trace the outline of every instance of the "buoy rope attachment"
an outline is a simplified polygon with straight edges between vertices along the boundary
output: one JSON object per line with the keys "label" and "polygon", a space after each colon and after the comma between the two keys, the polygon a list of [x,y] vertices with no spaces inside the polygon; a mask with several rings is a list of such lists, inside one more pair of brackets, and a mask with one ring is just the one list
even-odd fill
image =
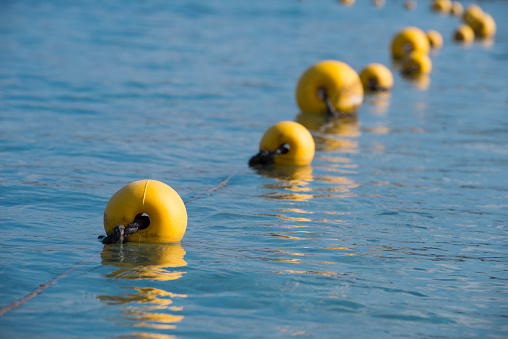
{"label": "buoy rope attachment", "polygon": [[101,239],[103,244],[107,244],[126,243],[128,237],[136,232],[141,229],[145,229],[149,226],[150,222],[150,218],[146,215],[141,213],[135,216],[133,223],[132,222],[126,227],[122,224],[117,225],[113,230],[112,234]]}
{"label": "buoy rope attachment", "polygon": [[273,163],[275,158],[276,157],[281,154],[287,154],[290,150],[290,145],[285,143],[281,145],[273,151],[264,150],[260,150],[259,153],[252,157],[249,161],[249,166],[252,167],[264,166],[269,165]]}
{"label": "buoy rope attachment", "polygon": [[327,115],[330,117],[340,118],[345,117],[345,116],[346,115],[339,111],[334,107],[332,102],[328,95],[325,87],[321,87],[317,90],[317,94],[320,99],[323,100],[327,108]]}

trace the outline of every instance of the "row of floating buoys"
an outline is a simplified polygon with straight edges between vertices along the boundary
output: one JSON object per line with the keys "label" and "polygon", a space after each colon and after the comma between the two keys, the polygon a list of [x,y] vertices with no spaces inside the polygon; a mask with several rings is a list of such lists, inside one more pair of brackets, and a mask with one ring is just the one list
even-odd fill
{"label": "row of floating buoys", "polygon": [[448,0],[433,0],[431,4],[431,9],[436,12],[442,14],[451,14],[458,17],[462,17],[463,23],[454,32],[453,36],[454,40],[465,43],[470,43],[476,38],[490,38],[494,36],[496,32],[496,24],[491,15],[483,11],[480,6],[473,4],[469,5],[465,10],[460,2]]}
{"label": "row of floating buoys", "polygon": [[[303,115],[326,117],[323,121],[333,118],[353,117],[363,102],[364,91],[389,91],[393,86],[393,75],[387,67],[378,63],[368,64],[359,74],[346,63],[334,60],[324,60],[313,65],[302,74],[296,86],[296,102]],[[117,231],[119,226],[127,225],[141,215],[148,215],[150,226],[141,228],[121,241],[150,242],[158,243],[169,242],[179,242],[185,234],[187,223],[187,214],[185,205],[177,192],[164,183],[153,180],[140,180],[127,185],[113,195],[106,206],[104,214],[104,226],[108,236]],[[298,122],[290,121],[281,121],[270,127],[262,136],[259,146],[260,152],[249,160],[249,166],[255,167],[273,164],[295,166],[305,166],[312,162],[315,151],[314,139],[308,129]],[[432,63],[427,53],[432,49],[442,48],[443,39],[439,32],[430,29],[427,33],[416,27],[406,27],[395,35],[391,44],[391,53],[394,60],[400,62],[402,74],[416,76],[426,75],[432,71]],[[495,21],[477,5],[470,5],[464,12],[460,2],[447,0],[434,0],[430,6],[436,12],[461,16],[465,24],[460,26],[454,36],[455,40],[470,41],[476,37],[492,37],[496,31]],[[416,1],[408,0],[405,5],[409,9],[416,7]],[[355,0],[339,0],[346,5],[353,5]],[[374,0],[375,6],[383,6],[384,0]]]}

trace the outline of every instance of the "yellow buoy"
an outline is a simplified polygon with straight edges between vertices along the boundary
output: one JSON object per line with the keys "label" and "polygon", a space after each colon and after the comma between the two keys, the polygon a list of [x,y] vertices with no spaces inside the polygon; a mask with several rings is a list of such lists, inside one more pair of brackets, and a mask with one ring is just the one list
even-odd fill
{"label": "yellow buoy", "polygon": [[495,21],[491,15],[486,13],[483,13],[469,23],[474,32],[476,37],[485,38],[489,38],[494,36],[496,32],[497,27]]}
{"label": "yellow buoy", "polygon": [[415,9],[417,6],[417,4],[415,0],[407,0],[404,5],[407,10],[411,10],[411,11]]}
{"label": "yellow buoy", "polygon": [[464,11],[463,5],[458,1],[454,1],[453,0],[451,9],[450,11],[452,15],[457,16],[459,17],[463,15]]}
{"label": "yellow buoy", "polygon": [[394,59],[402,59],[410,53],[414,51],[418,51],[424,53],[428,53],[430,48],[428,39],[425,33],[421,29],[414,27],[406,27],[394,36],[391,46],[392,55]]}
{"label": "yellow buoy", "polygon": [[431,73],[432,68],[432,62],[427,54],[419,51],[415,51],[410,53],[407,57],[403,59],[402,64],[402,72],[404,75],[415,76],[423,75]]}
{"label": "yellow buoy", "polygon": [[443,38],[441,34],[437,31],[433,30],[428,30],[426,33],[429,41],[430,47],[433,49],[440,49],[443,45]]}
{"label": "yellow buoy", "polygon": [[472,5],[467,6],[465,11],[462,17],[464,23],[469,24],[480,17],[483,13],[483,11],[480,6],[479,6],[475,4],[470,4]]}
{"label": "yellow buoy", "polygon": [[283,165],[306,165],[312,162],[315,151],[315,144],[312,136],[306,128],[297,122],[289,121],[282,121],[270,127],[264,134],[259,145],[260,152],[249,160],[249,166],[257,167],[261,165],[268,165],[272,163]]}
{"label": "yellow buoy", "polygon": [[373,4],[377,7],[383,7],[385,4],[385,0],[373,0]]}
{"label": "yellow buoy", "polygon": [[474,39],[475,37],[473,29],[468,25],[466,24],[461,24],[454,33],[453,38],[457,41],[465,43],[471,43]]}
{"label": "yellow buoy", "polygon": [[185,206],[178,193],[169,186],[161,182],[154,180],[141,180],[130,183],[122,188],[113,195],[106,206],[104,214],[104,227],[107,235],[111,235],[114,229],[117,225],[122,224],[126,226],[133,221],[138,214],[146,214],[150,219],[150,223],[147,228],[138,230],[137,232],[128,237],[128,241],[153,243],[172,242],[177,242],[181,240],[185,233],[187,224],[187,214]]}
{"label": "yellow buoy", "polygon": [[345,5],[346,6],[350,6],[354,5],[355,1],[356,0],[339,0],[341,4]]}
{"label": "yellow buoy", "polygon": [[452,9],[452,4],[451,0],[434,0],[431,5],[432,10],[439,13],[446,14],[450,13],[451,7]]}
{"label": "yellow buoy", "polygon": [[357,73],[349,66],[345,63],[333,60],[325,60],[315,64],[305,71],[301,76],[298,82],[296,90],[296,100],[299,107],[302,112],[324,114],[328,112],[325,102],[320,95],[320,91],[324,90],[327,96],[330,100],[334,108],[340,112],[347,114],[356,112],[363,102],[363,87]]}
{"label": "yellow buoy", "polygon": [[363,84],[364,90],[379,91],[388,91],[392,89],[394,83],[392,72],[385,66],[381,64],[377,63],[371,63],[364,68],[360,73],[360,78]]}

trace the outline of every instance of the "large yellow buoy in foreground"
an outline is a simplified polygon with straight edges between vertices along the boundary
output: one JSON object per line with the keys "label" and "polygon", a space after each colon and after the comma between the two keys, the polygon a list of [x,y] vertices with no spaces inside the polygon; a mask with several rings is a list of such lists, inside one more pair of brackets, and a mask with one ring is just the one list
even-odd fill
{"label": "large yellow buoy in foreground", "polygon": [[259,145],[260,152],[249,160],[249,166],[255,167],[259,166],[272,164],[289,165],[306,165],[312,162],[315,151],[315,145],[314,140],[308,129],[296,122],[290,121],[281,121],[269,128],[264,134]]}
{"label": "large yellow buoy in foreground", "polygon": [[377,63],[371,63],[364,68],[360,73],[360,78],[364,87],[364,90],[375,91],[388,91],[392,89],[394,83],[392,72],[385,66],[381,64]]}
{"label": "large yellow buoy in foreground", "polygon": [[404,75],[415,76],[425,75],[430,73],[432,69],[432,63],[428,55],[424,53],[417,51],[413,51],[415,52],[410,53],[407,57],[403,59],[402,64],[402,72]]}
{"label": "large yellow buoy in foreground", "polygon": [[138,230],[137,232],[128,237],[128,241],[152,243],[177,242],[181,240],[185,233],[187,224],[187,214],[185,206],[178,193],[169,186],[161,182],[154,180],[140,180],[130,183],[122,188],[113,195],[106,206],[104,214],[104,227],[107,235],[111,235],[114,229],[117,225],[122,224],[126,226],[133,221],[138,214],[146,214],[150,219],[150,223],[147,228]]}
{"label": "large yellow buoy in foreground", "polygon": [[356,112],[363,102],[363,87],[359,77],[355,70],[345,63],[333,60],[325,60],[315,64],[308,69],[301,75],[296,88],[296,100],[299,107],[302,112],[324,114],[328,112],[327,106],[319,91],[324,91],[334,108],[340,112],[346,114]]}
{"label": "large yellow buoy in foreground", "polygon": [[402,30],[396,34],[392,41],[391,48],[392,55],[394,59],[402,59],[410,53],[414,51],[418,51],[424,53],[428,53],[430,48],[428,39],[425,33],[420,29],[416,27],[407,27]]}

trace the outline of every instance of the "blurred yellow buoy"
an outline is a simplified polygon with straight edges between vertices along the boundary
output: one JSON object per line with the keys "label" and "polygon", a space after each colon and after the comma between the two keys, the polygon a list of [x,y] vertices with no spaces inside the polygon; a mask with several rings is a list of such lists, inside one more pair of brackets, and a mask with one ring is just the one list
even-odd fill
{"label": "blurred yellow buoy", "polygon": [[428,30],[426,33],[429,41],[430,47],[433,49],[439,49],[442,47],[443,43],[443,38],[441,34],[437,31],[433,30]]}
{"label": "blurred yellow buoy", "polygon": [[385,0],[373,0],[373,4],[377,7],[383,7],[385,4]]}
{"label": "blurred yellow buoy", "polygon": [[480,6],[479,6],[475,4],[470,4],[472,5],[467,6],[462,18],[465,24],[470,24],[475,20],[479,18],[483,13],[483,11]]}
{"label": "blurred yellow buoy", "polygon": [[296,100],[299,107],[302,112],[308,113],[327,114],[328,108],[321,94],[324,92],[326,96],[337,111],[347,114],[356,112],[363,102],[363,87],[357,73],[349,66],[343,62],[332,60],[325,60],[315,64],[305,71],[301,76],[298,82],[296,90]]}
{"label": "blurred yellow buoy", "polygon": [[454,1],[453,0],[451,9],[450,11],[452,15],[457,16],[459,17],[463,15],[464,11],[463,5],[458,1]]}
{"label": "blurred yellow buoy", "polygon": [[371,63],[364,68],[360,73],[360,78],[363,84],[364,90],[377,91],[388,91],[392,89],[394,83],[392,72],[385,66],[381,64],[377,63]]}
{"label": "blurred yellow buoy", "polygon": [[452,4],[451,0],[433,0],[432,4],[431,5],[432,10],[438,13],[446,14],[450,13],[451,7],[452,9]]}
{"label": "blurred yellow buoy", "polygon": [[341,4],[345,5],[346,6],[350,6],[354,5],[355,1],[356,0],[339,0]]}
{"label": "blurred yellow buoy", "polygon": [[461,24],[454,33],[453,37],[455,41],[457,41],[465,43],[470,43],[474,40],[475,36],[473,29],[468,25],[466,24]]}
{"label": "blurred yellow buoy", "polygon": [[272,126],[264,133],[259,146],[260,152],[249,160],[249,166],[255,167],[265,165],[269,165],[273,163],[284,165],[306,165],[312,162],[315,151],[315,146],[313,138],[308,129],[296,122],[290,121],[282,121]]}
{"label": "blurred yellow buoy", "polygon": [[474,32],[476,37],[483,38],[489,38],[494,36],[496,32],[497,27],[495,21],[491,15],[486,13],[483,13],[469,23]]}
{"label": "blurred yellow buoy", "polygon": [[161,182],[154,180],[141,180],[130,183],[122,188],[113,195],[106,206],[104,214],[104,227],[108,236],[112,234],[115,227],[120,224],[127,225],[133,221],[138,214],[144,214],[148,215],[150,222],[148,227],[137,231],[128,237],[128,241],[153,243],[172,242],[177,242],[181,240],[185,233],[187,224],[187,214],[185,206],[178,193],[169,186]]}
{"label": "blurred yellow buoy", "polygon": [[402,60],[402,72],[404,75],[413,76],[429,74],[432,69],[432,62],[427,54],[419,51],[414,51]]}
{"label": "blurred yellow buoy", "polygon": [[415,0],[406,0],[405,4],[404,5],[407,10],[411,10],[411,11],[415,9],[417,6],[417,4]]}
{"label": "blurred yellow buoy", "polygon": [[392,55],[394,59],[401,59],[410,53],[414,51],[418,51],[424,53],[428,53],[430,48],[429,42],[427,37],[425,33],[420,29],[415,27],[407,27],[402,30],[396,34],[392,41],[391,47]]}

